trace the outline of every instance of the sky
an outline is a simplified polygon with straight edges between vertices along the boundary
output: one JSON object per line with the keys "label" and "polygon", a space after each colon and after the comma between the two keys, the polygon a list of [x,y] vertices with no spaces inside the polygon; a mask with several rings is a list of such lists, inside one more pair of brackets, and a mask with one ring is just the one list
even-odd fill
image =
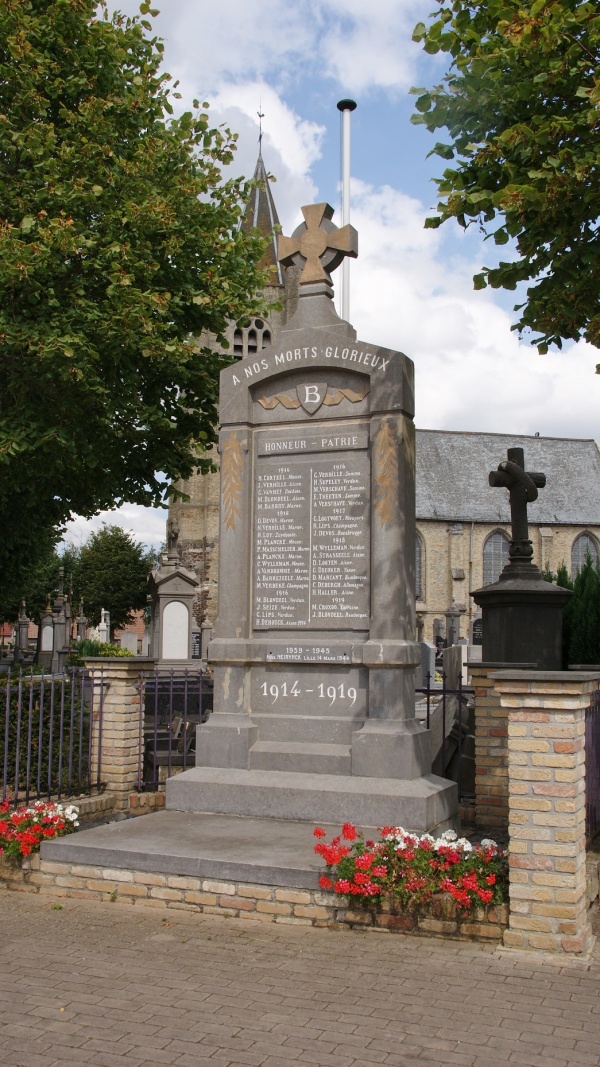
{"label": "sky", "polygon": [[[290,234],[302,220],[300,206],[325,200],[335,208],[334,222],[341,225],[339,100],[349,97],[357,102],[351,133],[351,221],[359,234],[359,259],[351,264],[350,319],[361,340],[402,351],[415,362],[417,428],[596,438],[600,376],[594,375],[599,350],[580,342],[543,356],[511,330],[515,293],[473,290],[472,276],[484,266],[494,266],[498,250],[473,226],[464,232],[453,219],[437,230],[424,230],[423,222],[437,204],[434,177],[441,177],[444,161],[429,154],[437,137],[409,121],[415,105],[410,86],[429,87],[440,82],[447,67],[447,56],[428,56],[411,38],[415,23],[427,20],[436,0],[235,0],[157,0],[152,32],[164,40],[164,66],[178,81],[182,109],[190,109],[193,99],[209,102],[213,123],[224,123],[240,135],[233,173],[251,176],[256,165],[261,110],[263,161],[276,180],[273,192],[284,234]],[[82,540],[103,521],[121,524],[145,544],[161,545],[167,512],[127,505],[120,510],[70,524],[68,539]],[[113,5],[127,15],[138,14],[139,0],[121,0]]]}

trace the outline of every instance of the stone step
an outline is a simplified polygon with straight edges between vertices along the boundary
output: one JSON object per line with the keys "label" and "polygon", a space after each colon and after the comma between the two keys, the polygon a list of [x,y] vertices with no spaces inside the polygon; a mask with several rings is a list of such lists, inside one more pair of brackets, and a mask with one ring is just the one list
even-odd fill
{"label": "stone step", "polygon": [[292,742],[258,741],[250,751],[250,770],[289,771],[297,773],[311,773],[335,775],[351,775],[351,751],[349,745]]}
{"label": "stone step", "polygon": [[350,821],[363,826],[401,825],[410,830],[421,832],[439,830],[453,825],[457,805],[456,784],[431,774],[411,780],[275,771],[197,767],[169,779],[166,785],[166,805],[169,810],[241,815],[257,818],[272,818],[329,823]]}
{"label": "stone step", "polygon": [[351,745],[353,733],[361,729],[364,724],[364,718],[334,718],[327,716],[309,716],[258,714],[252,714],[252,722],[259,728],[259,740],[264,741],[279,741],[302,742],[342,745]]}

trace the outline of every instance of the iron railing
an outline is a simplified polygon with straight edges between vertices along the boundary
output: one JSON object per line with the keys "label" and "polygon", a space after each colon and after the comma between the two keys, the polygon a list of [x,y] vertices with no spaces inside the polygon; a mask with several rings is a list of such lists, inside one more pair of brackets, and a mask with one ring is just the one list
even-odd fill
{"label": "iron railing", "polygon": [[152,672],[142,673],[139,680],[140,703],[139,738],[138,788],[155,791],[167,776],[195,765],[196,727],[206,721],[212,709],[213,689],[211,680],[199,669],[171,670],[157,669]]}
{"label": "iron railing", "polygon": [[0,675],[0,748],[0,798],[15,804],[45,797],[49,800],[89,793],[95,788],[101,788],[101,741],[103,696],[104,688],[101,677],[92,681],[85,668],[69,668],[59,673],[44,672],[36,673],[34,669],[13,668]]}
{"label": "iron railing", "polygon": [[[474,795],[474,787],[464,781],[463,757],[467,755],[465,748],[466,737],[473,736],[474,726],[474,718],[469,726],[469,721],[473,714],[474,687],[463,685],[460,671],[456,688],[449,687],[446,673],[442,672],[440,682],[432,682],[431,673],[426,675],[424,686],[416,689],[416,693],[426,697],[426,728],[430,729],[432,722],[432,703],[435,702],[437,711],[441,707],[441,744],[439,753],[434,755],[434,771],[444,777],[448,777],[457,782],[459,802]],[[450,715],[453,721],[450,725]]]}
{"label": "iron railing", "polygon": [[589,845],[600,830],[600,690],[596,690],[591,694],[590,703],[585,714],[585,772],[586,794],[586,840]]}

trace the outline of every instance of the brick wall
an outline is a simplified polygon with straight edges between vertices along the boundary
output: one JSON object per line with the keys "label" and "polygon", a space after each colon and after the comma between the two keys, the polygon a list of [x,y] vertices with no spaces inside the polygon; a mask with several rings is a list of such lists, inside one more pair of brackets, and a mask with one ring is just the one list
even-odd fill
{"label": "brick wall", "polygon": [[425,906],[406,913],[385,904],[380,908],[352,908],[334,893],[300,888],[270,886],[239,882],[221,881],[200,876],[188,876],[47,861],[35,855],[21,867],[0,864],[0,880],[7,888],[40,893],[53,899],[70,898],[94,899],[164,909],[182,910],[264,922],[337,928],[371,928],[382,931],[496,942],[501,940],[508,918],[508,905],[482,907],[466,915],[462,914],[451,897],[444,893]]}
{"label": "brick wall", "polygon": [[572,672],[532,672],[508,670],[492,674],[495,691],[508,715],[510,916],[504,943],[509,947],[558,953],[580,954],[588,951],[592,940],[587,911],[585,823],[585,709],[589,705],[591,692],[598,687],[599,674]]}
{"label": "brick wall", "polygon": [[115,810],[127,810],[129,806],[129,797],[139,778],[140,770],[140,696],[139,685],[141,671],[153,665],[154,661],[142,657],[130,658],[115,658],[93,658],[85,661],[85,666],[89,669],[95,689],[92,740],[92,766],[95,772],[97,765],[99,748],[101,752],[101,778],[109,792],[115,796]]}
{"label": "brick wall", "polygon": [[[470,683],[474,688],[475,708],[475,825],[484,829],[508,829],[509,808],[508,769],[508,709],[502,706],[499,694],[495,691],[490,672],[501,669],[506,664],[468,663]],[[533,664],[518,664],[520,668],[533,668]]]}

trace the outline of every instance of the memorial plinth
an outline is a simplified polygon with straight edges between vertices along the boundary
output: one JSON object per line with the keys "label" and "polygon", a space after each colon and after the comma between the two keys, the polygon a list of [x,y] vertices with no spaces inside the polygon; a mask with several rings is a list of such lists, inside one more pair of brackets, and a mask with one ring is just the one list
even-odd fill
{"label": "memorial plinth", "polygon": [[456,810],[456,786],[431,774],[430,734],[415,720],[415,670],[421,661],[421,646],[414,640],[415,472],[413,364],[404,354],[356,340],[355,330],[335,314],[328,271],[356,246],[350,226],[336,231],[326,204],[303,209],[306,221],[291,239],[282,239],[281,260],[303,266],[298,311],[272,346],[222,371],[220,389],[221,518],[220,523],[219,613],[208,655],[215,674],[214,714],[198,731],[196,767],[167,785],[168,808],[324,820],[328,812],[371,826],[390,821],[422,830],[449,823]]}

